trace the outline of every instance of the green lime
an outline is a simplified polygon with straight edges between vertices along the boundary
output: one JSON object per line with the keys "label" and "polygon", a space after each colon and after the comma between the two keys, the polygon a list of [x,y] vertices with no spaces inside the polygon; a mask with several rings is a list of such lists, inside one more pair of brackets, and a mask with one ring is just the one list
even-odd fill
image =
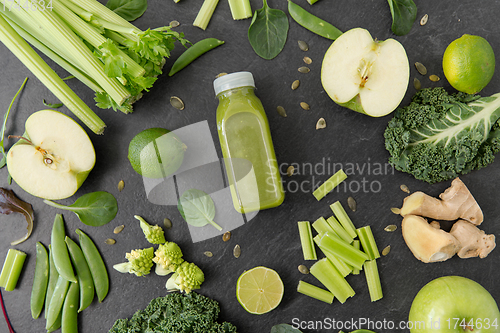
{"label": "green lime", "polygon": [[466,34],[450,43],[446,49],[443,58],[443,70],[445,75],[451,86],[459,91],[471,94],[481,91],[490,81],[494,73],[495,67],[495,58],[493,50],[490,44],[483,38],[479,36]]}
{"label": "green lime", "polygon": [[237,281],[236,292],[237,299],[246,311],[253,314],[261,314],[269,312],[278,306],[282,299],[284,291],[284,286],[280,277],[276,271],[262,266],[258,266],[242,273]]}
{"label": "green lime", "polygon": [[174,133],[164,128],[151,128],[140,132],[132,139],[129,145],[128,158],[134,170],[139,174],[148,178],[162,178],[170,175],[177,171],[182,164],[186,147]]}

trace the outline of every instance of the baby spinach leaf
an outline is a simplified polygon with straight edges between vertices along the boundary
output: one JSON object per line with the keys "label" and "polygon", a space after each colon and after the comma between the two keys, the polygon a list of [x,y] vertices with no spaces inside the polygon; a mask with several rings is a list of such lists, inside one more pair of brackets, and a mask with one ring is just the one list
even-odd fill
{"label": "baby spinach leaf", "polygon": [[248,35],[249,41],[256,54],[265,59],[270,60],[277,56],[282,50],[286,42],[289,26],[288,19],[285,13],[278,9],[273,9],[268,6],[266,0],[263,0],[263,8],[256,10],[253,17],[251,24],[248,31]]}
{"label": "baby spinach leaf", "polygon": [[213,220],[215,216],[215,206],[213,201],[209,195],[200,190],[195,189],[191,189],[184,192],[180,198],[178,204],[178,209],[181,215],[185,220],[189,224],[196,227],[201,227],[210,224],[220,231],[223,228],[216,224]]}
{"label": "baby spinach leaf", "polygon": [[113,220],[117,213],[117,201],[113,195],[104,191],[99,191],[97,192],[87,193],[78,198],[72,205],[66,206],[59,204],[49,200],[44,200],[44,203],[57,208],[74,212],[78,217],[82,223],[91,226],[102,226]]}
{"label": "baby spinach leaf", "polygon": [[128,21],[133,21],[143,15],[147,8],[147,0],[110,0],[106,3],[106,7],[112,10],[117,14]]}
{"label": "baby spinach leaf", "polygon": [[272,327],[271,332],[272,333],[301,333],[301,331],[288,324],[280,324]]}
{"label": "baby spinach leaf", "polygon": [[405,35],[410,31],[413,24],[416,18],[417,14],[417,8],[413,0],[388,0],[393,21],[391,29],[392,29],[393,33],[400,36]]}
{"label": "baby spinach leaf", "polygon": [[24,215],[28,224],[27,228],[27,232],[25,236],[18,240],[11,242],[11,245],[16,245],[28,239],[32,232],[33,228],[34,220],[34,215],[33,210],[31,204],[25,202],[17,197],[12,190],[8,190],[4,188],[0,188],[0,213],[3,214],[8,215],[12,213],[20,213]]}

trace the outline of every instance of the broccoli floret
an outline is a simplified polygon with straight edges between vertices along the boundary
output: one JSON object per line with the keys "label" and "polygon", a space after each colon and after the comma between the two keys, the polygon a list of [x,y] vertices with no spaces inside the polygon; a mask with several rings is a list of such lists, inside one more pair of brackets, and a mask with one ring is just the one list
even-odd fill
{"label": "broccoli floret", "polygon": [[184,261],[176,270],[174,274],[167,280],[166,286],[167,290],[172,291],[179,291],[184,292],[188,294],[195,289],[199,289],[201,285],[204,281],[204,274],[202,270],[195,264]]}
{"label": "broccoli floret", "polygon": [[162,244],[166,242],[163,229],[159,226],[157,225],[153,226],[147,223],[141,216],[135,215],[134,217],[138,220],[140,221],[140,226],[147,240],[152,244]]}
{"label": "broccoli floret", "polygon": [[130,253],[126,253],[126,259],[129,261],[124,263],[114,265],[113,268],[118,271],[122,273],[127,273],[134,274],[138,276],[144,276],[149,274],[151,269],[153,265],[154,249],[153,247],[150,248],[134,250],[133,249]]}
{"label": "broccoli floret", "polygon": [[156,264],[155,272],[159,275],[167,275],[175,272],[178,266],[184,261],[182,252],[180,248],[176,243],[172,242],[166,242],[165,244],[161,244],[155,252],[155,256],[153,260]]}

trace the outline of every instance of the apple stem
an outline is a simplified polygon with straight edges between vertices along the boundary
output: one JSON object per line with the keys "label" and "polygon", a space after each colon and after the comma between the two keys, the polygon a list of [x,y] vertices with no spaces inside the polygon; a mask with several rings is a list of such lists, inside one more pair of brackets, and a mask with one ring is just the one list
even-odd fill
{"label": "apple stem", "polygon": [[8,138],[8,139],[12,138],[21,139],[26,141],[32,145],[34,145],[30,140],[22,136],[13,135],[9,135]]}

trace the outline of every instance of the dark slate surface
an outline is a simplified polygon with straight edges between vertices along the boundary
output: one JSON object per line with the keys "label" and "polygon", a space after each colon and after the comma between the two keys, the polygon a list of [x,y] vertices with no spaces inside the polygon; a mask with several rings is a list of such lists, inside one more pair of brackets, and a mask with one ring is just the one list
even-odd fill
{"label": "dark slate surface", "polygon": [[[500,263],[499,250],[495,250],[488,258],[463,260],[456,258],[437,264],[424,264],[415,259],[404,243],[400,229],[393,233],[382,231],[387,224],[400,225],[401,218],[391,213],[390,208],[400,205],[405,195],[399,188],[404,183],[413,191],[420,190],[436,196],[449,186],[449,182],[429,185],[401,172],[377,168],[386,163],[389,154],[384,150],[383,133],[390,116],[374,119],[337,106],[328,98],[320,83],[321,60],[331,41],[315,35],[291,21],[288,39],[283,51],[275,60],[267,61],[255,55],[246,38],[250,20],[233,21],[226,1],[218,5],[208,29],[203,31],[191,25],[202,1],[181,0],[177,5],[170,0],[150,1],[148,11],[135,23],[142,29],[164,25],[175,19],[182,23],[179,29],[193,42],[209,37],[221,38],[226,44],[209,52],[173,77],[163,76],[146,96],[137,103],[133,114],[127,115],[95,108],[108,126],[104,136],[89,134],[96,148],[97,164],[77,195],[61,202],[69,204],[79,195],[103,189],[114,194],[120,203],[116,220],[99,228],[84,226],[70,213],[64,213],[68,234],[76,240],[75,229],[80,227],[95,240],[108,266],[111,283],[110,294],[101,305],[96,301],[78,317],[81,333],[107,332],[116,319],[130,316],[147,305],[152,298],[165,295],[164,278],[153,275],[143,278],[116,272],[110,266],[124,260],[125,252],[148,245],[139,231],[134,214],[141,215],[151,222],[160,223],[168,216],[175,226],[166,233],[168,239],[179,243],[187,260],[197,263],[205,271],[206,279],[200,293],[221,301],[221,318],[235,324],[241,332],[269,332],[274,324],[333,318],[344,321],[364,318],[374,321],[405,321],[413,298],[422,286],[436,277],[447,275],[463,275],[481,283],[498,299],[500,295],[497,267]],[[137,132],[158,125],[172,130],[207,120],[219,153],[215,116],[217,104],[212,88],[212,80],[217,73],[250,70],[254,75],[260,97],[267,111],[278,160],[285,170],[290,163],[332,166],[339,162],[349,174],[348,189],[331,194],[318,203],[310,193],[312,184],[327,179],[328,170],[317,169],[285,178],[286,198],[281,207],[261,212],[249,223],[235,230],[230,241],[225,243],[219,237],[193,244],[186,226],[175,207],[154,205],[147,200],[141,178],[132,169],[127,159],[128,143]],[[346,205],[347,196],[352,196],[358,201],[358,211],[350,214],[356,226],[371,225],[380,249],[391,244],[392,252],[378,262],[385,298],[371,304],[363,275],[347,277],[357,294],[345,303],[328,305],[298,294],[295,289],[300,279],[316,284],[313,276],[303,276],[296,269],[303,262],[296,222],[330,215],[329,205],[339,199]],[[500,55],[500,38],[496,14],[500,7],[496,1],[418,1],[418,19],[429,13],[428,25],[420,26],[417,21],[408,35],[399,38],[390,32],[391,18],[387,2],[370,0],[321,0],[312,7],[302,0],[299,4],[345,31],[356,26],[366,28],[378,39],[397,38],[406,48],[410,64],[419,61],[426,65],[430,74],[438,74],[442,81],[434,83],[419,75],[411,64],[411,81],[418,76],[424,87],[439,86],[449,87],[442,72],[441,59],[446,46],[464,33],[477,34],[486,38]],[[16,291],[2,293],[16,332],[44,332],[44,319],[31,320],[29,302],[35,264],[35,242],[49,243],[52,223],[56,210],[20,189],[16,184],[7,185],[7,169],[1,169],[0,185],[12,189],[23,199],[33,204],[37,221],[31,239],[15,247],[29,254]],[[7,134],[23,134],[23,122],[33,112],[43,108],[42,99],[54,102],[54,97],[4,46],[0,44],[0,101],[4,111],[26,75],[31,77],[9,120]],[[238,303],[235,296],[236,280],[243,271],[259,265],[273,268],[281,275],[286,289],[283,300],[276,310],[261,316],[249,315]],[[482,230],[499,235],[498,218],[500,211],[497,198],[500,169],[497,162],[487,168],[462,177],[483,209],[485,218]],[[4,259],[11,240],[25,233],[25,223],[20,215],[0,216],[0,262]],[[70,81],[70,85],[89,106],[93,104],[92,93],[78,82]],[[496,75],[481,94],[490,95],[500,90],[500,77]],[[310,74],[299,74],[297,70],[306,55],[313,59]],[[169,96],[179,96],[187,105],[183,112],[170,107]],[[316,132],[315,125],[320,116],[326,118],[327,128]],[[311,50],[302,53],[297,46],[297,40],[306,40]],[[285,106],[289,117],[281,118],[274,109],[279,105]],[[286,1],[270,1],[269,6],[286,10]],[[232,249],[237,243],[242,247],[240,259],[233,258]],[[296,78],[301,80],[301,87],[293,92],[289,86]],[[415,91],[411,83],[403,103],[407,104]],[[166,70],[183,50],[179,46],[166,66]],[[112,229],[121,224],[126,226],[122,234],[114,235]],[[117,239],[116,245],[110,246],[103,244],[108,236]],[[303,111],[299,105],[303,100],[311,105],[310,111]],[[119,194],[117,184],[123,178],[126,188]],[[0,332],[8,332],[3,318],[0,322]],[[253,10],[261,7],[260,1],[251,0]],[[207,249],[215,254],[211,259],[202,255]],[[295,189],[302,183],[304,191]]]}

